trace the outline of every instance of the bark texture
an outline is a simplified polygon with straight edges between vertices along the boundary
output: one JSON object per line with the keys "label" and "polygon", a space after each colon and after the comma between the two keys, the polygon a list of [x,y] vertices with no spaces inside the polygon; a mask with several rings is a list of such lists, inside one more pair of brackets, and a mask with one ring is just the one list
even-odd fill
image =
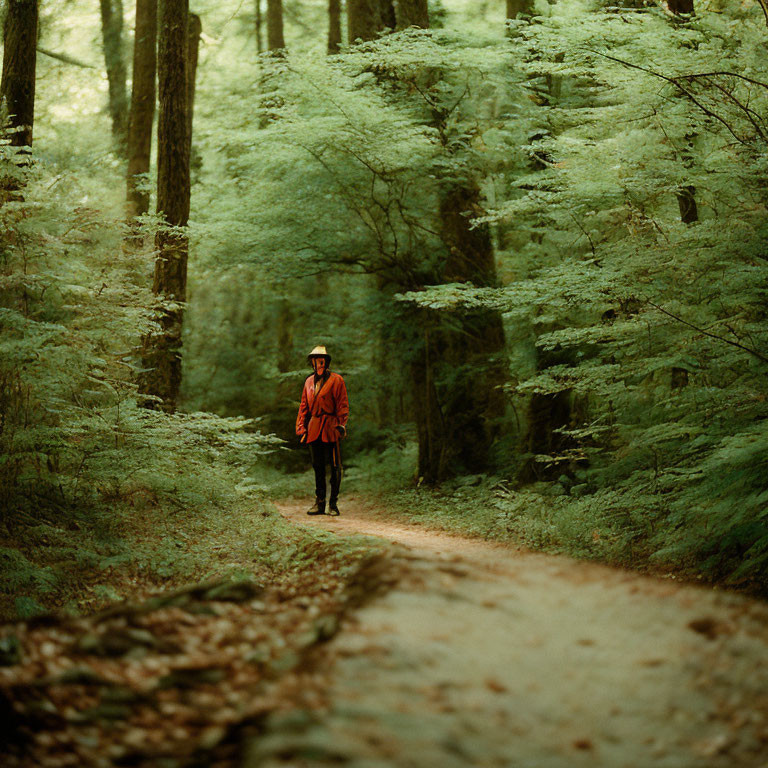
{"label": "bark texture", "polygon": [[396,27],[398,30],[414,26],[428,29],[429,25],[428,5],[427,0],[396,0],[395,10],[396,18]]}
{"label": "bark texture", "polygon": [[155,110],[156,90],[155,86],[157,62],[157,0],[137,0],[133,64],[133,77],[128,129],[127,210],[128,221],[149,211],[150,192],[137,189],[137,175],[148,174],[150,167],[153,122]]}
{"label": "bark texture", "polygon": [[329,31],[328,29],[328,54],[335,54],[339,52],[342,38],[341,17],[341,0],[329,0],[328,5]]}
{"label": "bark texture", "polygon": [[100,0],[103,47],[108,81],[109,111],[112,124],[112,133],[118,151],[125,154],[127,141],[128,123],[127,73],[123,47],[123,9],[122,0]]}
{"label": "bark texture", "polygon": [[178,304],[186,300],[188,240],[183,228],[187,226],[190,206],[189,135],[188,20],[188,0],[159,0],[158,83],[159,98],[157,211],[166,224],[178,229],[161,228],[156,235],[156,257],[153,290],[163,301],[175,303],[163,308],[160,320],[161,330],[144,338],[143,368],[147,369],[142,375],[139,384],[139,393],[160,398],[160,402],[147,401],[146,406],[171,412],[175,410],[181,383],[181,359],[183,307]]}
{"label": "bark texture", "polygon": [[261,54],[263,52],[262,29],[263,24],[262,11],[262,5],[261,0],[255,0],[254,13],[255,11],[255,30],[257,54]]}
{"label": "bark texture", "polygon": [[188,24],[187,61],[187,87],[188,91],[187,114],[187,139],[189,146],[188,150],[191,158],[192,152],[191,145],[193,133],[193,122],[196,86],[196,76],[199,57],[199,45],[202,32],[202,25],[200,17],[194,13],[190,13]]}
{"label": "bark texture", "polygon": [[514,19],[524,15],[528,15],[530,16],[534,14],[534,4],[533,0],[506,0],[506,17],[509,19]]}
{"label": "bark texture", "polygon": [[381,29],[387,28],[395,31],[397,22],[395,8],[395,0],[379,0],[380,4]]}
{"label": "bark texture", "polygon": [[278,51],[285,48],[284,33],[282,0],[267,0],[267,46],[269,51]]}
{"label": "bark texture", "polygon": [[36,52],[38,25],[38,0],[8,0],[4,28],[4,43],[2,77],[0,83],[0,95],[8,113],[10,127],[15,130],[10,136],[10,144],[16,147],[31,146],[33,137],[35,89]]}
{"label": "bark texture", "polygon": [[383,6],[391,6],[390,0],[347,0],[348,38],[349,43],[353,44],[357,39],[365,41],[375,39],[379,32],[383,30],[386,25],[384,19],[387,9]]}

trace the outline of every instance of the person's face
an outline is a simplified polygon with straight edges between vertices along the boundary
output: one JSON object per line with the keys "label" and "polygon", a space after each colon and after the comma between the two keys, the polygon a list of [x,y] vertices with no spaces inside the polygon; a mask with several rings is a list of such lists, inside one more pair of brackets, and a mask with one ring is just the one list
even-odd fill
{"label": "person's face", "polygon": [[323,357],[313,357],[313,366],[314,370],[317,375],[322,375],[326,368],[326,359]]}

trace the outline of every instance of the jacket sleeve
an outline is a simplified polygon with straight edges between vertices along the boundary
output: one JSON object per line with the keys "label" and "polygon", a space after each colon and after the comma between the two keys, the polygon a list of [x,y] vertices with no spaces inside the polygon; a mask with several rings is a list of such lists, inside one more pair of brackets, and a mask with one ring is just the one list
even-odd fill
{"label": "jacket sleeve", "polygon": [[302,389],[302,393],[296,423],[296,432],[297,436],[303,436],[306,432],[306,426],[307,417],[309,414],[309,409],[306,392],[306,382]]}
{"label": "jacket sleeve", "polygon": [[339,377],[339,385],[336,394],[336,410],[337,424],[346,430],[346,428],[349,412],[348,398],[345,384],[343,378]]}

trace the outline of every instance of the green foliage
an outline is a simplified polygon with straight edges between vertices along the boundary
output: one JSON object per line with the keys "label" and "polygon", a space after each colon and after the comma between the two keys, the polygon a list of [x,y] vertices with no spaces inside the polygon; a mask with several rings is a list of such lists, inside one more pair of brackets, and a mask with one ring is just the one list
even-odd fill
{"label": "green foliage", "polygon": [[15,606],[16,614],[19,619],[23,620],[32,618],[36,616],[44,614],[46,611],[45,607],[32,598],[26,596],[22,596],[15,599]]}
{"label": "green foliage", "polygon": [[[168,416],[136,407],[134,376],[138,366],[136,347],[140,334],[153,327],[147,287],[141,287],[149,253],[121,251],[121,228],[99,220],[99,211],[68,210],[65,200],[49,195],[45,204],[37,201],[38,188],[30,179],[26,202],[2,207],[5,230],[0,350],[0,401],[2,464],[0,489],[7,517],[23,513],[38,515],[40,507],[78,509],[97,507],[106,500],[143,490],[187,504],[215,498],[222,488],[209,480],[210,471],[236,484],[257,456],[276,446],[276,439],[254,431],[248,419],[226,419],[203,413]],[[102,259],[98,272],[92,265]]]}
{"label": "green foliage", "polygon": [[[518,516],[518,495],[509,502],[516,536],[579,553],[607,548],[633,562],[639,553],[669,565],[697,564],[712,578],[758,582],[766,576],[766,481],[765,452],[768,354],[765,161],[768,90],[763,74],[764,27],[738,12],[717,14],[703,10],[683,25],[652,9],[618,11],[562,2],[545,18],[513,23],[512,57],[536,108],[529,116],[527,151],[533,159],[526,174],[511,165],[505,173],[507,195],[485,217],[511,247],[504,255],[511,281],[501,289],[480,289],[467,285],[445,285],[400,295],[400,300],[440,310],[491,307],[506,313],[508,338],[531,350],[528,357],[519,353],[509,391],[520,412],[528,417],[531,400],[564,395],[570,404],[569,420],[551,425],[563,438],[556,453],[520,455],[559,478],[550,488],[561,495],[545,518],[527,508]],[[682,224],[677,192],[694,187],[699,221]]]}
{"label": "green foliage", "polygon": [[[432,31],[410,30],[327,57],[316,29],[326,18],[322,3],[302,4],[301,24],[288,21],[288,57],[250,59],[252,17],[225,3],[202,3],[207,43],[201,59],[195,118],[195,151],[201,159],[193,191],[189,301],[184,342],[184,413],[170,417],[135,407],[136,344],[154,326],[157,308],[150,292],[151,247],[124,249],[119,162],[110,152],[109,126],[92,72],[44,60],[39,79],[35,168],[20,171],[4,147],[0,170],[25,182],[24,200],[0,206],[0,523],[51,555],[50,563],[13,544],[0,557],[9,589],[49,593],[64,582],[63,561],[98,574],[103,599],[108,573],[136,566],[158,580],[195,575],[202,566],[175,518],[202,508],[219,512],[261,497],[274,478],[252,464],[278,444],[256,428],[291,439],[307,350],[327,342],[350,389],[353,415],[345,456],[352,485],[392,489],[414,478],[414,412],[408,365],[421,348],[423,315],[457,328],[465,311],[504,312],[510,415],[493,454],[506,479],[450,487],[433,501],[421,490],[417,507],[436,517],[445,502],[466,531],[622,562],[691,566],[719,579],[764,581],[768,559],[766,512],[768,306],[765,30],[757,6],[701,5],[692,19],[673,19],[658,6],[634,8],[573,0],[536,6],[542,16],[514,21],[505,35],[501,10],[492,4],[445,1]],[[440,203],[451,184],[477,183],[484,196],[466,216],[492,229],[500,287],[442,282],[448,251],[440,230]],[[312,544],[294,542],[276,520],[252,535],[277,570],[312,559]],[[89,41],[89,27],[50,11],[40,27],[56,49],[76,50]],[[169,527],[165,540],[141,552],[121,541],[123,521],[135,514]],[[681,222],[680,192],[693,188],[699,221]],[[279,451],[270,460],[305,468],[305,454]],[[558,397],[566,415],[539,416]],[[547,481],[520,489],[519,478],[534,475]],[[443,373],[446,387],[462,373],[457,366]],[[90,11],[74,2],[71,11],[84,21]],[[78,138],[85,118],[93,136]]]}
{"label": "green foliage", "polygon": [[[444,29],[389,35],[330,60],[295,46],[288,58],[239,83],[237,95],[250,104],[261,93],[260,114],[239,111],[224,130],[206,134],[209,178],[226,178],[200,220],[200,240],[213,258],[205,277],[230,261],[248,264],[247,318],[229,311],[225,327],[231,336],[250,330],[257,367],[234,366],[247,375],[237,380],[222,360],[215,381],[247,394],[249,376],[262,386],[301,378],[295,362],[275,372],[274,359],[288,349],[294,362],[326,327],[334,342],[353,351],[353,403],[366,419],[359,429],[386,478],[412,476],[385,454],[404,444],[391,434],[414,417],[409,399],[399,411],[391,407],[393,395],[410,386],[401,371],[418,343],[418,331],[391,299],[453,318],[465,310],[503,311],[511,371],[507,389],[517,425],[497,443],[496,455],[512,480],[526,465],[551,482],[512,502],[506,522],[489,525],[497,533],[508,528],[527,541],[632,562],[653,555],[659,563],[697,563],[713,576],[759,579],[764,572],[764,469],[758,449],[725,459],[734,446],[758,444],[765,425],[768,267],[765,256],[765,126],[764,28],[756,10],[699,8],[692,20],[675,20],[658,8],[619,8],[568,0],[549,7],[543,16],[512,22],[509,37],[477,7],[446,6]],[[476,223],[493,227],[501,288],[440,283],[439,198],[447,184],[470,177],[479,180],[486,198]],[[533,406],[557,395],[569,404],[566,419],[551,424],[553,450],[536,447]],[[263,340],[284,316],[276,299],[288,301],[313,333]],[[678,192],[694,187],[699,222],[682,223]],[[377,332],[395,361],[382,378]],[[349,478],[369,476],[368,460],[356,458]],[[389,420],[369,420],[369,411],[384,399]],[[261,286],[263,274],[282,278],[277,295]],[[261,416],[285,400],[276,402],[247,403]],[[194,386],[199,402],[218,402],[216,395]],[[291,282],[293,276],[330,272],[331,276]],[[233,295],[226,276],[218,278],[222,295]],[[211,354],[198,347],[201,363]]]}

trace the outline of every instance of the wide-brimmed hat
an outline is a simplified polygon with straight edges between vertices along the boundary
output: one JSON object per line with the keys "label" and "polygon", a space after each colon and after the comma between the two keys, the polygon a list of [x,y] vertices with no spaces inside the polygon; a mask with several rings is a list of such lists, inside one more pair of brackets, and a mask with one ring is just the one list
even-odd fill
{"label": "wide-brimmed hat", "polygon": [[326,358],[327,364],[330,364],[331,358],[330,354],[329,354],[325,345],[316,345],[312,350],[307,357],[310,366],[312,362],[312,358],[317,357],[322,357]]}

